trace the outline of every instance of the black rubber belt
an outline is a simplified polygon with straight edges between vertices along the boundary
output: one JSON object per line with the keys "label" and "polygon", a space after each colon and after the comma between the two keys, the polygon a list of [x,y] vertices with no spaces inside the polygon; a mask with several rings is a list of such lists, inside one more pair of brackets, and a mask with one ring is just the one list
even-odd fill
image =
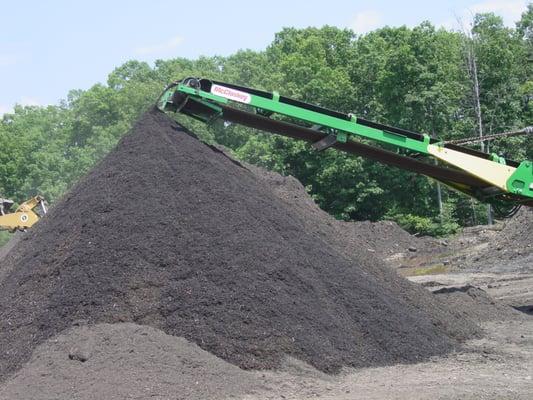
{"label": "black rubber belt", "polygon": [[[445,182],[467,185],[473,188],[486,188],[491,186],[487,183],[475,177],[464,172],[436,165],[429,164],[379,148],[352,141],[344,143],[338,142],[331,147],[350,153],[362,156],[368,158],[409,171],[422,174],[436,179]],[[324,137],[324,134],[311,129],[302,127],[289,123],[275,120],[256,114],[251,113],[225,106],[222,106],[223,116],[225,120],[261,130],[311,142],[316,142]]]}

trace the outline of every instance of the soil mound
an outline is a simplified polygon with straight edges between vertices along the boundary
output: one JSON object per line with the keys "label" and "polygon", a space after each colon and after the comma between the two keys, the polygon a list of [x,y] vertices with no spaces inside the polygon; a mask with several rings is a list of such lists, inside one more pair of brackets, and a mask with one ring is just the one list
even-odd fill
{"label": "soil mound", "polygon": [[[148,398],[167,399],[221,399],[242,397],[243,393],[252,391],[252,387],[261,386],[254,376],[204,351],[182,338],[173,337],[153,328],[129,323],[117,324],[99,324],[92,326],[74,327],[55,337],[37,347],[30,361],[0,388],[0,399],[69,399],[144,399]],[[83,353],[82,361],[77,358]]]}
{"label": "soil mound", "polygon": [[380,221],[376,222],[362,221],[347,222],[336,220],[330,215],[318,207],[306,191],[303,185],[295,178],[291,176],[285,176],[251,165],[246,164],[246,168],[250,170],[260,179],[269,185],[274,193],[294,211],[300,215],[307,222],[308,228],[322,233],[327,232],[333,237],[342,238],[343,245],[349,248],[353,246],[363,248],[370,252],[374,252],[380,257],[385,258],[394,254],[408,251],[409,248],[426,247],[425,241],[410,234],[393,221]]}
{"label": "soil mound", "polygon": [[460,340],[477,333],[476,327],[440,305],[429,292],[406,281],[384,266],[369,252],[354,242],[350,249],[338,246],[328,232],[308,228],[306,219],[284,202],[250,171],[215,148],[205,145],[162,113],[152,110],[143,116],[110,154],[69,192],[21,241],[7,259],[6,274],[0,284],[0,377],[5,377],[27,361],[35,347],[81,320],[88,324],[130,322],[162,329],[165,333],[186,338],[208,351],[242,368],[276,368],[287,354],[309,363],[323,371],[333,372],[344,366],[360,367],[415,361],[452,350]]}
{"label": "soil mound", "polygon": [[473,255],[473,260],[467,260],[466,265],[474,269],[482,269],[485,271],[530,273],[532,271],[533,259],[533,208],[523,206],[515,216],[504,221],[503,226],[500,230],[489,230],[483,234],[478,234],[477,243],[486,243],[485,247],[481,247],[480,251]]}
{"label": "soil mound", "polygon": [[522,207],[517,214],[506,222],[498,238],[496,247],[500,250],[507,251],[510,256],[517,255],[521,255],[533,252],[533,208],[529,207]]}
{"label": "soil mound", "polygon": [[444,287],[433,291],[434,295],[457,311],[464,315],[464,317],[482,323],[486,321],[502,321],[512,319],[524,319],[524,314],[505,304],[504,304],[493,298],[485,291],[480,288],[468,284],[463,286]]}

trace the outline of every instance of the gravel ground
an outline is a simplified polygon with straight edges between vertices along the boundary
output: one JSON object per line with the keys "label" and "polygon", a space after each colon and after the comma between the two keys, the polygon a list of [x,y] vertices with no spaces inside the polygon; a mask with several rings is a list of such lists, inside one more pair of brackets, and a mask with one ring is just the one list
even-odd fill
{"label": "gravel ground", "polygon": [[497,399],[530,400],[533,395],[533,320],[492,322],[483,325],[488,334],[485,338],[468,342],[465,351],[444,357],[436,357],[424,363],[354,370],[346,369],[339,375],[326,375],[297,360],[287,359],[279,371],[244,371],[202,350],[196,345],[181,338],[173,337],[153,328],[127,323],[75,327],[39,346],[33,355],[31,361],[0,387],[0,400],[51,400],[134,399],[176,400],[187,399],[232,399],[255,400],[265,399],[422,400],[436,399],[461,400]]}

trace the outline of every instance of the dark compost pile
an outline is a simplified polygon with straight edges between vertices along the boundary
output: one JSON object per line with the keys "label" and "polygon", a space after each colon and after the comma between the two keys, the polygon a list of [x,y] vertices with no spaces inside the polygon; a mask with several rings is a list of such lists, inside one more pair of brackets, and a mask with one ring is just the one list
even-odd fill
{"label": "dark compost pile", "polygon": [[26,362],[37,345],[81,320],[88,324],[126,322],[149,325],[196,343],[204,349],[242,368],[276,368],[286,355],[301,359],[324,371],[334,372],[345,366],[361,367],[415,361],[453,350],[459,341],[477,333],[477,328],[441,305],[426,291],[408,282],[383,266],[374,255],[352,241],[351,248],[341,252],[331,236],[309,228],[303,212],[296,212],[253,173],[215,148],[205,145],[164,114],[152,109],[138,121],[132,130],[100,164],[74,187],[16,247],[3,266],[9,272],[0,282],[0,378],[5,377]]}

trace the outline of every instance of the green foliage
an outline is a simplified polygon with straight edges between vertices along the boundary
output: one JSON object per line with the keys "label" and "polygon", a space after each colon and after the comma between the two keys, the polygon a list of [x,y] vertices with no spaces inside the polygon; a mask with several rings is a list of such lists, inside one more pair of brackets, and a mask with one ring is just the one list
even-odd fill
{"label": "green foliage", "polygon": [[423,236],[447,236],[455,233],[459,230],[460,226],[452,215],[453,211],[453,206],[449,203],[445,203],[443,209],[442,215],[436,220],[429,217],[425,217],[411,214],[398,214],[390,215],[389,219],[393,220],[410,233]]}
{"label": "green foliage", "polygon": [[[228,57],[202,57],[196,60],[179,58],[156,61],[153,66],[140,61],[128,61],[110,73],[105,84],[97,84],[85,91],[71,91],[62,105],[45,107],[16,107],[14,113],[4,116],[0,124],[0,194],[18,201],[40,192],[53,202],[108,152],[143,112],[153,105],[163,88],[170,82],[189,76],[199,76],[269,90],[276,90],[285,95],[377,121],[438,136],[444,139],[474,136],[476,123],[473,110],[472,83],[465,65],[465,43],[473,44],[479,71],[481,105],[486,134],[532,124],[533,118],[533,62],[533,7],[531,3],[514,30],[505,27],[500,18],[492,14],[482,14],[475,17],[471,36],[436,28],[426,21],[415,27],[386,27],[359,37],[349,30],[330,27],[298,29],[286,28],[279,32],[265,51],[240,51]],[[203,141],[225,145],[240,159],[298,178],[321,207],[340,219],[393,219],[409,230],[420,234],[443,235],[455,232],[459,226],[485,222],[486,214],[479,204],[452,190],[443,189],[444,211],[439,215],[435,182],[424,177],[331,150],[320,153],[313,152],[304,143],[220,122],[209,126],[178,115],[179,121],[193,130]],[[516,158],[533,157],[533,141],[523,138],[514,138],[505,142],[491,144],[491,150]]]}

